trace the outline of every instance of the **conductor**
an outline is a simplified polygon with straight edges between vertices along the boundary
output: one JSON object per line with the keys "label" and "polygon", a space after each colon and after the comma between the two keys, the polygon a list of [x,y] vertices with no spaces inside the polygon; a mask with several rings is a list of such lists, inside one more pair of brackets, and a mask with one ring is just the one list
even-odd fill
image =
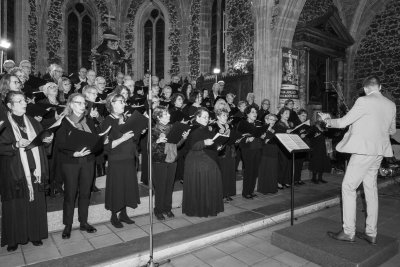
{"label": "conductor", "polygon": [[352,154],[348,164],[342,184],[343,222],[343,230],[338,233],[327,232],[330,237],[341,241],[351,242],[355,242],[356,226],[356,190],[362,182],[364,190],[367,207],[367,213],[365,233],[357,234],[358,237],[365,240],[372,245],[376,244],[378,212],[378,204],[377,173],[383,157],[389,157],[393,156],[389,135],[393,135],[396,131],[396,107],[394,103],[380,93],[381,87],[379,78],[375,76],[370,76],[364,80],[363,87],[366,95],[362,97],[358,98],[351,110],[344,117],[337,119],[326,119],[327,126],[334,128],[343,128],[350,125],[349,129],[341,141],[336,147],[337,151]]}

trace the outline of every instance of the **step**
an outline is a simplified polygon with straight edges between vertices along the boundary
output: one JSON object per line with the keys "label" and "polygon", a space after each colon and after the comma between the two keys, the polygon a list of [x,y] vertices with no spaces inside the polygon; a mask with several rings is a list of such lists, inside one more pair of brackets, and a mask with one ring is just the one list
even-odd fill
{"label": "step", "polygon": [[327,231],[336,232],[341,229],[340,222],[325,218],[318,217],[299,224],[273,232],[271,238],[271,243],[278,247],[322,266],[337,267],[375,267],[385,262],[398,253],[399,245],[397,239],[380,234],[377,237],[378,242],[375,246],[357,238],[355,243],[351,243],[335,240],[331,238],[327,235]]}

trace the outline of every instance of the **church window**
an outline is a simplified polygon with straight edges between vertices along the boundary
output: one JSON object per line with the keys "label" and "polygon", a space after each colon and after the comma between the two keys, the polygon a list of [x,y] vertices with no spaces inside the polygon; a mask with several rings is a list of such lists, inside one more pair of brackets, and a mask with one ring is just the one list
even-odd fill
{"label": "church window", "polygon": [[156,75],[160,78],[164,78],[164,72],[165,42],[165,23],[163,15],[161,11],[157,9],[153,9],[150,13],[149,17],[144,25],[144,54],[144,71],[146,72],[150,69],[149,60],[149,48],[151,44],[151,63],[152,75]]}
{"label": "church window", "polygon": [[225,70],[225,32],[224,34],[225,28],[225,0],[214,0],[212,7],[211,26],[211,71],[215,68],[220,68],[222,72]]}
{"label": "church window", "polygon": [[67,13],[67,59],[66,57],[68,73],[77,72],[80,67],[84,67],[90,69],[91,65],[89,58],[91,53],[91,49],[93,46],[92,41],[93,29],[94,25],[93,21],[93,17],[86,6],[81,3],[76,3]]}

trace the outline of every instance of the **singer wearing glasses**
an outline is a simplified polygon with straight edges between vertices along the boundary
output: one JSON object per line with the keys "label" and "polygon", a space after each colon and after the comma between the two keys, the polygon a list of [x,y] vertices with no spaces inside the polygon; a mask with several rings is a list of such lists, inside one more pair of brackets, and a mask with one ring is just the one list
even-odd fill
{"label": "singer wearing glasses", "polygon": [[101,127],[104,131],[111,125],[111,130],[108,137],[109,141],[105,146],[105,152],[108,157],[108,166],[106,174],[105,208],[111,211],[111,224],[118,229],[123,227],[122,222],[129,224],[135,223],[127,214],[127,207],[136,208],[140,202],[135,162],[135,156],[137,149],[137,138],[132,131],[122,134],[118,129],[120,125],[125,123],[124,108],[125,110],[126,102],[124,95],[112,93],[106,99],[106,107],[110,114],[105,119]]}

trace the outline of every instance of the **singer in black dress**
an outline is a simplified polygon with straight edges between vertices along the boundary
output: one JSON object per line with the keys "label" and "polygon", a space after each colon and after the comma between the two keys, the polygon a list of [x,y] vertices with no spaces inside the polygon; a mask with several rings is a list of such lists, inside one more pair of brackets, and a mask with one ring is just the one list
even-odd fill
{"label": "singer in black dress", "polygon": [[207,126],[209,118],[208,110],[204,108],[199,108],[195,115],[195,120],[193,128],[188,137],[186,144],[189,151],[185,160],[185,169],[184,174],[185,180],[183,190],[183,195],[182,212],[187,215],[201,217],[215,216],[224,210],[222,184],[221,177],[221,173],[217,163],[217,150],[206,149],[213,144],[212,138],[214,134]]}
{"label": "singer in black dress", "polygon": [[[0,191],[2,206],[1,231],[1,246],[8,245],[7,250],[14,251],[18,248],[18,244],[24,244],[31,241],[34,246],[38,246],[42,245],[42,239],[48,238],[47,213],[44,186],[48,179],[48,164],[45,150],[43,146],[36,147],[27,151],[23,148],[27,146],[36,136],[42,129],[41,125],[34,119],[25,115],[26,109],[26,105],[25,98],[22,92],[16,92],[10,91],[4,100],[11,111],[4,116],[8,117],[3,121],[5,125],[0,136]],[[46,139],[47,143],[51,142],[52,137]]]}
{"label": "singer in black dress", "polygon": [[262,142],[260,138],[253,135],[256,129],[256,124],[257,112],[256,108],[252,106],[247,106],[244,112],[248,119],[240,121],[237,128],[240,133],[250,135],[246,138],[243,138],[240,144],[240,148],[242,155],[243,165],[244,163],[243,183],[242,196],[247,199],[251,199],[257,195],[254,192],[255,187],[258,174],[258,169],[260,161],[261,155]]}
{"label": "singer in black dress", "polygon": [[[105,153],[107,154],[109,163],[106,174],[105,208],[111,211],[111,222],[114,227],[119,228],[123,227],[122,222],[129,224],[135,223],[127,216],[126,206],[135,209],[140,202],[135,162],[136,146],[137,139],[131,131],[123,134],[119,130],[119,125],[124,123],[124,118],[125,98],[119,94],[110,94],[106,100],[106,107],[111,114],[106,117],[102,125],[102,130],[106,131],[111,125],[111,129],[108,138],[109,142],[105,147]],[[119,212],[119,216],[117,218],[117,212]]]}
{"label": "singer in black dress", "polygon": [[262,153],[259,168],[259,173],[258,180],[257,191],[264,194],[277,192],[277,182],[279,171],[279,163],[278,159],[279,153],[279,149],[277,143],[278,142],[275,138],[275,131],[273,128],[278,118],[273,114],[269,114],[264,117],[265,123],[269,125],[267,133],[263,137]]}
{"label": "singer in black dress", "polygon": [[[236,195],[236,174],[235,165],[236,149],[234,144],[226,144],[218,153],[218,161],[221,171],[222,180],[223,186],[223,196],[226,201],[230,201],[233,199],[230,197]],[[227,122],[228,121],[229,111],[226,109],[216,109],[215,112],[217,120],[212,126],[214,133],[218,133],[229,136],[231,134],[232,128]]]}

